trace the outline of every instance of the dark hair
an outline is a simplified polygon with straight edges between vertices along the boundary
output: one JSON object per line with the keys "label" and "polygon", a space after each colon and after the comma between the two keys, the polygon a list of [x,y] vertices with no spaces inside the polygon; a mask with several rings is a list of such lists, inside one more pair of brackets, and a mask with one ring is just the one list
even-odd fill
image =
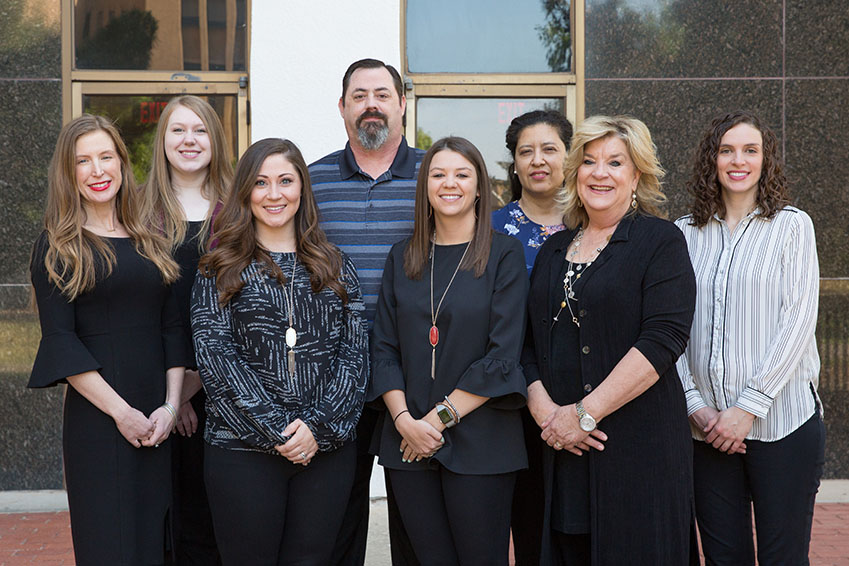
{"label": "dark hair", "polygon": [[512,160],[508,168],[508,175],[511,191],[511,200],[516,201],[520,199],[522,194],[522,186],[515,172],[516,151],[520,135],[525,128],[539,124],[547,124],[556,130],[568,153],[573,132],[572,124],[561,112],[550,110],[536,110],[520,115],[513,119],[507,129],[505,138],[506,146],[510,152]]}
{"label": "dark hair", "polygon": [[465,270],[474,269],[475,277],[479,277],[484,273],[489,258],[492,236],[490,213],[490,181],[484,160],[478,149],[467,139],[459,137],[446,137],[434,142],[422,159],[417,180],[413,235],[405,251],[404,258],[404,270],[408,278],[415,280],[420,279],[429,255],[431,243],[435,229],[435,223],[428,197],[428,181],[430,165],[435,155],[441,151],[448,150],[458,153],[473,164],[478,180],[477,191],[479,195],[475,203],[475,230],[468,253],[459,268]]}
{"label": "dark hair", "polygon": [[357,61],[351,64],[346,71],[343,77],[342,84],[342,93],[341,98],[343,107],[345,103],[345,96],[352,76],[355,71],[361,69],[385,68],[391,76],[397,93],[399,97],[399,101],[404,96],[403,91],[403,82],[399,73],[393,66],[376,59],[366,58]]}
{"label": "dark hair", "polygon": [[318,211],[312,190],[307,166],[301,153],[292,141],[276,138],[266,138],[251,145],[238,162],[232,188],[220,212],[212,225],[218,247],[200,259],[199,272],[208,278],[215,275],[220,305],[225,305],[244,285],[241,275],[254,259],[263,264],[269,274],[282,284],[286,283],[285,276],[266,250],[258,244],[251,206],[251,196],[259,172],[265,160],[271,155],[280,154],[294,166],[302,182],[300,204],[294,218],[297,244],[297,257],[309,272],[313,292],[317,293],[328,286],[346,303],[347,297],[344,287],[339,281],[343,263],[340,251],[328,241],[318,222]]}
{"label": "dark hair", "polygon": [[782,168],[777,137],[771,129],[754,113],[743,110],[737,110],[716,117],[711,123],[699,143],[694,160],[693,175],[688,187],[694,198],[692,209],[692,224],[699,227],[706,225],[713,215],[724,216],[726,211],[717,172],[717,157],[721,140],[727,131],[740,124],[747,124],[759,130],[763,140],[762,149],[763,163],[755,202],[760,208],[759,217],[772,218],[777,212],[790,203],[787,182]]}

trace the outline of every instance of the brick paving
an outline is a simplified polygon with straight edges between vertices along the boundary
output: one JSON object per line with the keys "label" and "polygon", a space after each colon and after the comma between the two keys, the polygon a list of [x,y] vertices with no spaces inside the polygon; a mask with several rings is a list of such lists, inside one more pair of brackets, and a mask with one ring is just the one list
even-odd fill
{"label": "brick paving", "polygon": [[[69,525],[68,511],[38,513],[0,513],[0,566],[21,566],[28,565],[51,566],[70,566],[74,564]],[[816,505],[814,517],[810,557],[812,566],[849,566],[849,503],[824,503]],[[389,566],[374,563],[370,559],[369,566]]]}

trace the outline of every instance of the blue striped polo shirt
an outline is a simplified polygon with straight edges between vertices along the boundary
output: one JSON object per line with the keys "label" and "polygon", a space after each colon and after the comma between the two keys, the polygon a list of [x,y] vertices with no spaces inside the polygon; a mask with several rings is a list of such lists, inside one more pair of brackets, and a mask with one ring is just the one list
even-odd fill
{"label": "blue striped polo shirt", "polygon": [[416,183],[420,162],[425,152],[408,146],[403,136],[395,158],[388,171],[374,179],[359,168],[348,142],[344,149],[327,155],[309,166],[310,179],[320,214],[320,223],[329,240],[349,255],[357,269],[365,305],[365,314],[370,329],[373,322],[385,261],[392,245],[412,234]]}

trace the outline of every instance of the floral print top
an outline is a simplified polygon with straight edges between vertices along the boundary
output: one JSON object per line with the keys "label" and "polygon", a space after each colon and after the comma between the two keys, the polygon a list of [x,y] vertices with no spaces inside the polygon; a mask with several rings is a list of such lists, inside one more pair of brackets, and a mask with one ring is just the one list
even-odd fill
{"label": "floral print top", "polygon": [[518,201],[512,201],[500,209],[492,212],[492,226],[494,230],[517,238],[523,244],[528,275],[530,276],[538,250],[549,236],[564,229],[565,225],[561,224],[544,226],[534,222],[527,217],[520,207]]}

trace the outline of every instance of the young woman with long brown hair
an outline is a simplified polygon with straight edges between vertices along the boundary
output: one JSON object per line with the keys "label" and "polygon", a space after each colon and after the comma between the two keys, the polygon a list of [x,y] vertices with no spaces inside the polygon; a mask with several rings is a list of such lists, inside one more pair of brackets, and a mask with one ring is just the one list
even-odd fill
{"label": "young woman with long brown hair", "polygon": [[[184,95],[172,99],[162,111],[155,134],[151,168],[148,179],[143,188],[143,211],[148,224],[159,228],[166,239],[180,268],[180,277],[175,284],[178,307],[186,328],[190,327],[189,311],[191,290],[200,257],[208,249],[211,222],[214,210],[222,205],[232,181],[231,154],[222,124],[213,108],[200,97]],[[220,563],[203,478],[203,438],[195,431],[203,429],[206,419],[204,408],[205,398],[193,360],[184,380],[181,405],[177,412],[177,432],[173,445],[174,493],[173,523],[177,563],[214,565]]]}
{"label": "young woman with long brown hair", "polygon": [[163,564],[171,494],[170,450],[160,447],[173,429],[185,366],[189,360],[187,343],[170,285],[177,278],[178,268],[163,237],[140,220],[138,196],[125,146],[114,126],[104,118],[85,114],[67,124],[60,133],[50,167],[44,230],[34,247],[31,263],[32,281],[41,324],[42,336],[28,387],[48,387],[67,382],[63,427],[63,452],[76,564],[85,565],[120,564]]}
{"label": "young woman with long brown hair", "polygon": [[216,248],[201,260],[192,298],[192,327],[200,375],[207,394],[205,477],[219,550],[225,564],[328,564],[352,485],[356,457],[354,441],[368,374],[368,340],[356,270],[350,259],[328,241],[318,225],[318,216],[306,165],[297,147],[289,140],[267,139],[254,143],[238,162],[233,191],[214,222]]}
{"label": "young woman with long brown hair", "polygon": [[518,363],[524,329],[524,308],[528,284],[521,242],[491,229],[489,179],[482,156],[470,141],[452,136],[435,142],[424,156],[418,178],[413,236],[394,245],[387,258],[374,328],[374,359],[369,399],[381,399],[387,408],[380,431],[379,459],[389,474],[402,519],[421,564],[507,564],[511,502],[516,471],[527,466],[519,408],[525,405],[526,385]]}
{"label": "young woman with long brown hair", "polygon": [[773,131],[753,113],[738,110],[714,118],[699,144],[689,187],[694,197],[692,213],[676,221],[686,238],[697,281],[696,308],[691,340],[679,365],[693,437],[696,514],[707,564],[744,566],[755,564],[752,507],[757,535],[757,559],[760,564],[807,564],[815,499],[823,469],[825,436],[821,402],[817,393],[820,364],[815,336],[819,293],[819,272],[814,227],[810,216],[790,204],[787,181],[782,170],[779,141]]}

